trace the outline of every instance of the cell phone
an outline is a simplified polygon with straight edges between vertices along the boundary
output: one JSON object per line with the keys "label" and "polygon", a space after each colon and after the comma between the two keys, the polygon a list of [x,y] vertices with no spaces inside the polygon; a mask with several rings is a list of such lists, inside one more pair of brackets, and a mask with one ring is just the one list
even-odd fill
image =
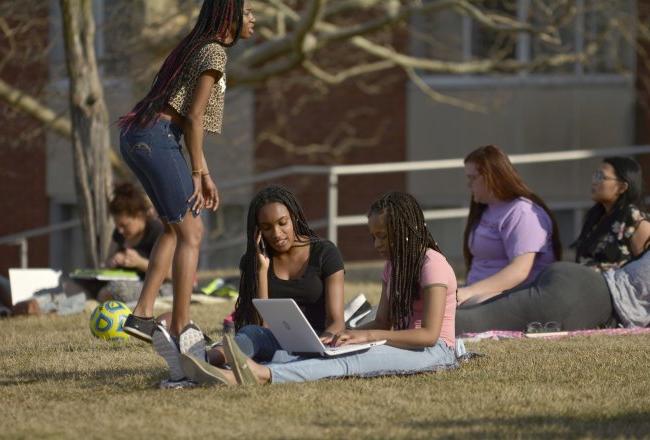
{"label": "cell phone", "polygon": [[260,230],[256,228],[255,233],[255,238],[256,242],[259,235],[259,243],[256,243],[261,254],[266,255],[266,249],[265,242]]}
{"label": "cell phone", "polygon": [[259,248],[260,252],[264,255],[268,255],[266,253],[266,249],[265,242],[263,237],[260,237]]}

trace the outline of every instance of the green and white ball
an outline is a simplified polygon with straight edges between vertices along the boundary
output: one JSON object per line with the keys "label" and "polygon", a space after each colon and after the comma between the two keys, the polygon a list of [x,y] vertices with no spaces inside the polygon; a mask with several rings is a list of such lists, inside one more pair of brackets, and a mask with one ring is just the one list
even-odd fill
{"label": "green and white ball", "polygon": [[129,337],[123,330],[123,326],[124,322],[131,311],[125,303],[111,300],[103,303],[97,306],[91,315],[89,324],[91,332],[96,337],[107,340],[123,340]]}

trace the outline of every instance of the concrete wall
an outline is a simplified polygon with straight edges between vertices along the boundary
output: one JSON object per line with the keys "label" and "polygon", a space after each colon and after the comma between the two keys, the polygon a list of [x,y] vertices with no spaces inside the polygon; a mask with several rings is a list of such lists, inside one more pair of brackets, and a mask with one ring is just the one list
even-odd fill
{"label": "concrete wall", "polygon": [[[497,144],[510,154],[516,154],[633,145],[635,97],[632,79],[618,76],[603,76],[582,79],[571,77],[551,77],[496,79],[458,79],[432,78],[429,82],[437,91],[482,106],[483,112],[474,112],[434,102],[413,86],[408,90],[408,160],[427,160],[449,158],[461,158],[480,145]],[[527,183],[548,202],[590,200],[590,176],[599,159],[572,162],[523,165],[517,166]],[[408,177],[408,187],[427,208],[468,206],[469,198],[462,169],[444,171],[411,173]],[[461,219],[433,223],[432,227],[441,242],[451,255],[460,255],[460,239],[465,221]],[[573,219],[564,213],[561,220],[562,236],[565,246],[573,239]]]}

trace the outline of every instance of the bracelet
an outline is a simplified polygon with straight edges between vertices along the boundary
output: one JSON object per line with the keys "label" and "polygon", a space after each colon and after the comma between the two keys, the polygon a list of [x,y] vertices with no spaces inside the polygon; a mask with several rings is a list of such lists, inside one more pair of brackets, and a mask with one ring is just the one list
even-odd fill
{"label": "bracelet", "polygon": [[210,175],[209,171],[204,171],[206,172],[201,172],[201,177],[208,176]]}
{"label": "bracelet", "polygon": [[203,171],[203,169],[195,169],[197,170],[192,170],[191,174],[194,175],[202,175]]}

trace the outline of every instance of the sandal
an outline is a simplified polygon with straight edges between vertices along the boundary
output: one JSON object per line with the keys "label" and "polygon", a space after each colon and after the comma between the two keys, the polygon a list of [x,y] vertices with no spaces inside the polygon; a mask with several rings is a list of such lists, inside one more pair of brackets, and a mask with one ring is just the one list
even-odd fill
{"label": "sandal", "polygon": [[226,359],[232,370],[237,380],[238,384],[243,385],[258,385],[258,381],[256,376],[251,370],[247,362],[248,358],[240,349],[236,342],[234,340],[231,334],[227,333],[224,337],[224,352]]}
{"label": "sandal", "polygon": [[182,368],[187,377],[200,384],[219,385],[230,385],[230,383],[226,377],[221,371],[207,362],[190,355],[185,354],[181,354],[180,357]]}

